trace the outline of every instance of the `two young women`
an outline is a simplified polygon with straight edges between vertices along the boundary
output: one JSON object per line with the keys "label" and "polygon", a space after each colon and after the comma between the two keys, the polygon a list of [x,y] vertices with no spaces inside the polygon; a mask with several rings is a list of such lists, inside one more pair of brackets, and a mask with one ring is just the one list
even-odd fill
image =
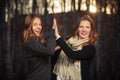
{"label": "two young women", "polygon": [[[62,39],[58,31],[57,24],[56,20],[54,18],[53,25],[53,26],[49,32],[50,35],[45,38],[43,35],[43,28],[41,20],[38,15],[30,14],[32,15],[28,15],[25,19],[25,23],[23,35],[23,48],[27,59],[28,65],[28,75],[26,76],[26,80],[50,80],[51,78],[51,56],[54,55],[54,51],[55,45],[57,42],[57,45],[60,47],[56,47],[57,50],[61,50],[53,71],[56,75],[57,76],[57,80],[89,80],[89,68],[96,51],[95,48],[95,44],[97,40],[97,34],[94,25],[94,23],[90,16],[84,16],[79,20],[78,24],[75,29],[71,36],[65,41]],[[56,43],[55,44],[55,39],[56,41]],[[55,34],[55,37],[54,36]],[[56,37],[56,39],[55,38]]]}

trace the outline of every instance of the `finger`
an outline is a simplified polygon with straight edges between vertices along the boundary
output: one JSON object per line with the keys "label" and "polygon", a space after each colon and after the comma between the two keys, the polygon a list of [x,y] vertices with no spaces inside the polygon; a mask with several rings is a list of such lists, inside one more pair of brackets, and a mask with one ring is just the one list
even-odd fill
{"label": "finger", "polygon": [[56,23],[55,18],[53,18],[53,24],[52,28],[55,29]]}

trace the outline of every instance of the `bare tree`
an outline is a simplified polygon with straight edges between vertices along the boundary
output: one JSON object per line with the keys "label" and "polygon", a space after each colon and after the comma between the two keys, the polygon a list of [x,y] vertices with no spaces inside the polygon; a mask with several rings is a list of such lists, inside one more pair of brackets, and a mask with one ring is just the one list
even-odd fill
{"label": "bare tree", "polygon": [[32,3],[33,7],[32,8],[32,12],[36,12],[37,6],[37,1],[35,0],[33,0],[33,5]]}
{"label": "bare tree", "polygon": [[88,14],[90,5],[90,0],[86,0],[87,12]]}
{"label": "bare tree", "polygon": [[100,67],[101,63],[101,62],[100,58],[101,60],[100,56],[101,42],[102,41],[101,38],[101,26],[102,22],[101,24],[102,20],[102,4],[103,4],[101,0],[98,0],[99,9],[98,18],[98,23],[97,28],[99,40],[98,41],[97,52],[96,57],[97,61],[96,59],[97,63],[97,66],[96,64],[97,67],[96,66],[97,69],[97,76],[98,80],[101,80],[101,76],[100,72],[101,70],[100,69],[101,65]]}
{"label": "bare tree", "polygon": [[71,0],[71,10],[74,11],[75,11],[76,7],[75,9],[75,0]]}
{"label": "bare tree", "polygon": [[80,11],[81,5],[82,0],[78,0],[78,11]]}
{"label": "bare tree", "polygon": [[0,26],[1,24],[0,29],[0,80],[4,80],[7,78],[3,76],[6,76],[6,72],[4,71],[6,71],[6,67],[4,59],[6,53],[7,53],[6,49],[7,51],[6,46],[6,28],[5,15],[5,8],[7,0],[0,0]]}
{"label": "bare tree", "polygon": [[116,73],[116,79],[114,80],[120,80],[120,0],[117,0],[118,9],[117,14],[117,60],[116,63],[117,61],[116,67],[117,65],[116,71],[117,75]]}

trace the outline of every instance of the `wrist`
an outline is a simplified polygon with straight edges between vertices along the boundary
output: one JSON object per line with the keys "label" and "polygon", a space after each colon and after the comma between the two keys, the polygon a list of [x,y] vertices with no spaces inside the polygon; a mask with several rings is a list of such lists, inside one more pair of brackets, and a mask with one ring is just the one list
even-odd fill
{"label": "wrist", "polygon": [[56,36],[56,40],[60,38],[62,36],[58,35]]}

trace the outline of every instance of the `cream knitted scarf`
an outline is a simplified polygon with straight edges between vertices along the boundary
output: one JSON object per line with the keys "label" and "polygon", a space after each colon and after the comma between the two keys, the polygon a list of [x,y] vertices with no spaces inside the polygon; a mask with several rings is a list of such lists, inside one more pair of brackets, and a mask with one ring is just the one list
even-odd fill
{"label": "cream knitted scarf", "polygon": [[[80,60],[75,60],[68,58],[65,54],[63,50],[61,50],[60,54],[56,63],[53,71],[57,76],[57,80],[81,80],[82,76],[81,78],[81,69]],[[79,50],[83,49],[82,48],[82,46],[81,46],[83,43],[88,41],[89,39],[88,38],[84,39],[80,39],[80,41],[77,37],[76,35],[76,37],[72,37],[65,42],[69,45],[67,46],[71,47],[74,51]]]}

